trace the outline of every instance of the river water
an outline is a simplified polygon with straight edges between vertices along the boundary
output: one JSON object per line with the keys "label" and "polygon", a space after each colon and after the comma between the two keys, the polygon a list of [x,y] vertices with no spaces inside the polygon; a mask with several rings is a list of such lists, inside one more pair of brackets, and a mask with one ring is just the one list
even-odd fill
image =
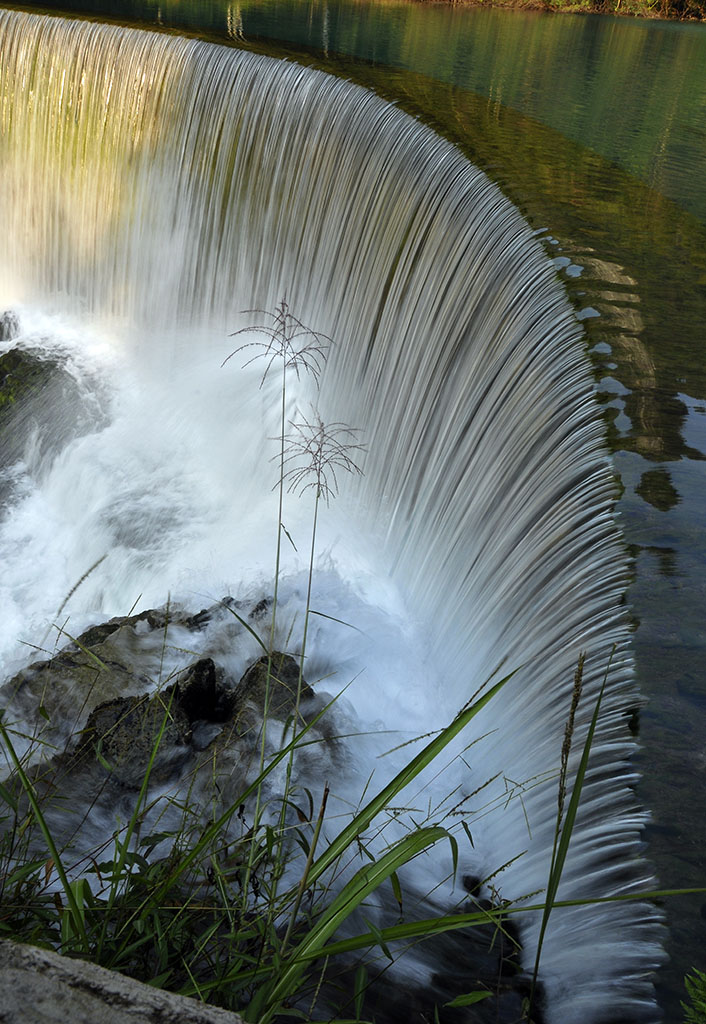
{"label": "river water", "polygon": [[[368,86],[436,128],[498,182],[539,233],[583,321],[599,386],[619,489],[617,513],[634,565],[628,593],[638,685],[650,702],[638,717],[640,800],[652,810],[648,851],[663,887],[702,885],[705,879],[706,681],[704,670],[706,387],[706,89],[706,30],[700,26],[634,22],[615,18],[544,15],[393,3],[185,3],[103,4],[106,16],[151,18],[164,26],[209,34],[247,48],[293,57]],[[670,962],[661,972],[657,991],[668,1021],[679,1020],[680,977],[692,966],[703,967],[704,900],[691,895],[667,903]]]}

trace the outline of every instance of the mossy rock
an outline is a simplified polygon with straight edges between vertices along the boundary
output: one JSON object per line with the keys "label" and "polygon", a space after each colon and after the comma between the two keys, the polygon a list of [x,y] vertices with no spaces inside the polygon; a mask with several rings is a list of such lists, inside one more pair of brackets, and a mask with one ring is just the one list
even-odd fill
{"label": "mossy rock", "polygon": [[[117,617],[90,627],[48,659],[36,662],[19,672],[0,687],[0,704],[11,708],[26,730],[37,733],[48,746],[60,749],[68,743],[94,708],[107,701],[140,694],[154,688],[156,680],[150,677],[150,665],[156,674],[169,628],[175,627],[192,632],[201,631],[214,614],[224,614],[220,604],[192,615],[177,607],[150,609],[131,616]],[[177,681],[181,687],[182,707],[190,720],[201,718],[224,722],[232,712],[233,687],[210,659],[203,659],[183,671]]]}
{"label": "mossy rock", "polygon": [[95,416],[88,414],[78,383],[58,360],[29,349],[15,348],[0,355],[0,470],[26,457],[30,445],[34,457],[40,458],[51,451],[59,451],[73,437],[85,432],[95,421]]}
{"label": "mossy rock", "polygon": [[220,609],[220,604],[191,615],[178,607],[149,609],[130,616],[119,616],[90,627],[75,640],[79,647],[92,647],[102,644],[109,638],[125,627],[134,629],[143,623],[146,632],[158,630],[163,634],[170,626],[181,626],[192,631],[199,631],[207,625],[213,615]]}
{"label": "mossy rock", "polygon": [[[31,759],[32,771],[46,790],[94,792],[105,784],[129,789],[141,783],[168,706],[169,712],[152,777],[155,782],[168,778],[189,759],[196,758],[193,770],[204,778],[198,784],[205,794],[212,792],[214,773],[225,790],[241,791],[258,766],[262,723],[267,699],[269,720],[284,723],[297,714],[301,725],[321,710],[324,697],[315,695],[295,659],[279,651],[260,658],[248,667],[237,683],[213,657],[205,656],[194,660],[155,695],[156,676],[161,675],[165,642],[183,649],[190,647],[187,633],[200,632],[220,617],[231,627],[228,598],[195,614],[174,606],[150,610],[92,625],[50,658],[24,668],[0,688],[0,704],[12,709],[13,717],[24,732],[38,737]],[[317,728],[317,736],[328,739],[329,722]]]}
{"label": "mossy rock", "polygon": [[[296,715],[299,728],[314,717],[331,698],[313,691],[295,659],[281,652],[258,658],[239,678],[230,676],[227,669],[233,638],[243,627],[230,614],[235,602],[227,598],[194,615],[175,605],[95,624],[47,660],[28,666],[0,688],[0,705],[12,710],[13,723],[26,734],[38,736],[24,765],[54,835],[79,853],[99,846],[116,820],[128,821],[149,765],[151,787],[187,786],[194,807],[208,808],[208,814],[240,803],[242,795],[261,771],[264,707],[268,697],[266,757],[277,752]],[[310,738],[319,742],[303,744],[296,754],[297,770],[308,774],[338,758],[335,724],[328,716],[312,730]],[[214,633],[193,645],[214,653],[197,658],[181,671],[175,670],[155,693],[156,682],[170,667],[162,663],[165,645],[172,651],[190,649],[189,635],[210,626]],[[282,796],[280,772],[272,772],[263,783],[263,799],[276,802]],[[13,772],[1,782],[29,814],[19,777]],[[37,836],[37,856],[41,856],[42,840]]]}

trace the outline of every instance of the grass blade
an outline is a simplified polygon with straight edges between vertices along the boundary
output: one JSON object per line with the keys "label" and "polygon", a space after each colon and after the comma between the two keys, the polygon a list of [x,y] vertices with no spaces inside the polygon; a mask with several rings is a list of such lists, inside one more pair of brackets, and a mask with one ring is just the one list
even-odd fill
{"label": "grass blade", "polygon": [[24,791],[58,873],[69,908],[70,917],[75,934],[79,937],[83,951],[87,954],[89,947],[88,938],[86,933],[83,912],[79,909],[74,889],[68,878],[59,853],[40,807],[32,784],[24,771],[20,760],[15,750],[4,724],[0,717],[0,734],[4,741]]}
{"label": "grass blade", "polygon": [[341,855],[352,842],[366,830],[376,815],[382,811],[404,787],[420,774],[437,756],[496,695],[516,672],[512,672],[497,683],[469,707],[462,710],[451,723],[428,743],[352,820],[333,841],[325,852],[312,866],[309,877],[312,884]]}

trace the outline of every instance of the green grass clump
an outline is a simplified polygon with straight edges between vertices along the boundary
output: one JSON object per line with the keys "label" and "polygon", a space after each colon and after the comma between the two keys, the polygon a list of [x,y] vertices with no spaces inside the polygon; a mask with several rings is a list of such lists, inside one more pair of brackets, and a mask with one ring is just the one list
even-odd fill
{"label": "green grass clump", "polygon": [[[240,1011],[249,1020],[267,1024],[288,1007],[314,997],[329,959],[363,948],[386,947],[397,935],[374,930],[332,943],[335,933],[379,886],[389,881],[399,892],[398,869],[442,840],[450,842],[456,859],[456,840],[446,829],[432,824],[416,828],[374,857],[368,850],[363,866],[339,884],[334,881],[342,863],[368,849],[369,826],[475,717],[505,683],[504,678],[466,709],[354,815],[351,821],[318,849],[327,793],[325,786],[318,815],[312,814],[312,804],[295,808],[302,823],[292,831],[306,859],[297,880],[283,884],[291,827],[261,823],[233,840],[233,822],[244,821],[244,810],[253,795],[262,793],[268,776],[303,742],[315,719],[270,759],[256,780],[216,819],[205,823],[197,808],[184,802],[179,830],[141,835],[142,824],[154,806],[148,798],[150,764],[127,827],[112,837],[112,851],[98,851],[83,864],[68,866],[52,837],[34,785],[17,754],[9,728],[0,721],[0,736],[17,772],[29,806],[26,813],[6,785],[2,792],[6,807],[0,903],[0,934],[81,957],[147,982]],[[37,828],[46,843],[45,855],[28,857],[26,839]],[[431,928],[426,921],[405,927],[404,938],[422,938]],[[485,923],[493,916],[486,911],[468,916],[468,923]],[[286,798],[294,806],[293,789]],[[166,854],[151,856],[166,846]]]}

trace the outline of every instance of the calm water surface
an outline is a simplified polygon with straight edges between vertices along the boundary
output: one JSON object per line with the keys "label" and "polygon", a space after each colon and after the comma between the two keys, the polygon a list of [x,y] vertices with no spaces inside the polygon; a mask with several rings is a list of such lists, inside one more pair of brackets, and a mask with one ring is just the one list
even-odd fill
{"label": "calm water surface", "polygon": [[[618,515],[634,560],[635,576],[628,597],[636,625],[635,650],[640,685],[650,704],[639,714],[641,798],[654,812],[649,832],[650,852],[663,887],[706,885],[706,625],[706,91],[706,26],[418,5],[401,2],[294,2],[290,0],[115,2],[73,4],[117,18],[147,18],[178,30],[196,31],[309,62],[368,85],[436,127],[496,179],[542,235],[585,325],[618,476]],[[706,900],[685,896],[668,904],[671,962],[661,973],[659,994],[668,1022],[680,1021],[681,975],[694,965],[706,970]]]}

